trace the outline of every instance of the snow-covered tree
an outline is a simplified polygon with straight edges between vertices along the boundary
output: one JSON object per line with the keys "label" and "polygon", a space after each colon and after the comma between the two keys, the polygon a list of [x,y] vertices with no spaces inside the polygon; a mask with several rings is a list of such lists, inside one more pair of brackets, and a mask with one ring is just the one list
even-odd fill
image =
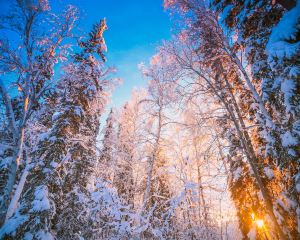
{"label": "snow-covered tree", "polygon": [[[43,239],[47,236],[54,238],[66,239],[92,236],[92,231],[89,227],[91,223],[89,204],[91,197],[91,192],[94,188],[92,178],[96,164],[96,139],[99,128],[99,120],[108,96],[109,81],[107,77],[107,70],[103,67],[103,63],[96,58],[96,53],[103,59],[103,51],[104,47],[103,32],[107,29],[105,20],[101,20],[93,29],[88,39],[80,43],[83,52],[75,54],[72,61],[64,69],[65,73],[57,83],[56,90],[58,100],[53,113],[49,128],[44,132],[39,140],[34,159],[35,164],[28,177],[27,183],[22,195],[20,206],[12,217],[5,224],[2,231],[4,235],[17,236],[21,238],[28,236],[39,239]],[[10,224],[15,224],[14,229],[9,228]]]}
{"label": "snow-covered tree", "polygon": [[119,196],[128,204],[134,207],[134,197],[135,193],[134,184],[134,173],[136,162],[136,151],[137,147],[135,145],[137,142],[137,133],[135,128],[136,123],[134,113],[132,107],[130,103],[126,103],[123,108],[120,115],[118,127],[117,154],[114,177],[114,186],[117,188]]}
{"label": "snow-covered tree", "polygon": [[117,125],[115,113],[113,109],[111,109],[109,114],[106,120],[106,124],[103,130],[102,129],[103,134],[103,138],[101,142],[101,147],[99,155],[97,170],[97,175],[105,181],[112,183],[113,182],[114,172],[113,168],[115,167],[116,161],[115,157],[116,159],[115,151],[116,153],[117,129]]}
{"label": "snow-covered tree", "polygon": [[[4,224],[4,220],[11,216],[14,211],[24,184],[17,181],[19,173],[21,174],[21,165],[25,165],[26,160],[23,159],[23,150],[28,134],[25,133],[27,129],[28,123],[35,111],[39,108],[45,97],[51,88],[51,83],[54,65],[60,60],[64,59],[68,45],[61,44],[63,40],[69,37],[75,21],[77,18],[77,10],[71,6],[60,15],[56,16],[50,13],[50,7],[48,1],[18,1],[13,3],[8,15],[1,17],[1,31],[9,30],[16,33],[17,37],[13,41],[2,36],[0,42],[0,50],[1,54],[0,65],[1,70],[0,87],[1,96],[6,115],[5,119],[9,128],[5,130],[5,136],[2,140],[5,148],[3,157],[1,161],[6,162],[1,169],[1,174],[3,181],[0,187],[1,196],[0,205],[0,225]],[[17,187],[18,191],[14,191],[14,184],[19,184]],[[3,75],[8,74],[12,76],[12,80]],[[46,20],[52,15],[52,21]],[[22,167],[27,172],[27,168]]]}
{"label": "snow-covered tree", "polygon": [[[164,6],[174,14],[176,23],[172,39],[163,43],[148,65],[139,64],[142,74],[148,81],[145,88],[134,90],[130,99],[120,109],[112,107],[100,132],[100,123],[114,84],[111,80],[112,69],[105,67],[106,49],[103,33],[107,28],[105,19],[96,24],[86,38],[80,36],[74,50],[70,47],[74,38],[71,33],[79,12],[71,5],[60,15],[53,15],[48,0],[17,0],[8,15],[0,18],[0,32],[10,31],[17,36],[13,40],[0,37],[0,238],[7,239],[264,239],[298,239],[300,234],[299,113],[299,0],[276,1],[196,0],[164,0]],[[57,78],[53,69],[61,70]]]}
{"label": "snow-covered tree", "polygon": [[[228,118],[227,138],[245,154],[253,172],[250,177],[254,177],[264,200],[267,212],[263,213],[263,207],[261,214],[272,219],[271,225],[273,229],[272,234],[277,234],[282,238],[296,236],[298,199],[296,195],[296,187],[295,174],[297,170],[295,159],[290,163],[288,169],[284,169],[284,161],[294,157],[289,153],[294,153],[297,160],[297,153],[286,146],[281,140],[285,137],[293,141],[289,146],[297,142],[297,133],[292,134],[291,126],[286,130],[287,123],[295,126],[294,122],[284,118],[294,119],[297,126],[297,116],[290,118],[290,114],[284,113],[280,110],[276,114],[276,109],[285,109],[286,104],[280,99],[276,97],[276,102],[266,98],[268,90],[273,96],[276,91],[272,87],[265,91],[266,83],[278,78],[280,74],[273,71],[266,52],[266,46],[272,28],[279,21],[283,8],[277,4],[274,8],[269,1],[246,2],[248,3],[230,1],[213,1],[214,8],[221,10],[217,13],[205,7],[205,1],[193,1],[180,0],[176,1],[166,1],[166,6],[177,8],[188,16],[192,16],[186,23],[187,28],[181,34],[181,39],[186,39],[190,37],[191,41],[182,48],[181,53],[175,53],[179,64],[185,69],[193,70],[196,75],[205,80],[211,90],[226,109]],[[232,31],[229,36],[224,35],[225,30],[222,22],[223,18]],[[296,39],[297,27],[291,27],[291,38]],[[189,49],[194,48],[194,55],[189,55]],[[297,18],[295,15],[292,26],[296,26]],[[288,226],[283,223],[282,219],[289,222]],[[285,172],[289,172],[288,176],[284,176]],[[247,69],[245,63],[250,64]],[[202,74],[205,69],[207,74]],[[291,48],[297,46],[292,44]],[[295,91],[289,89],[290,93]]]}
{"label": "snow-covered tree", "polygon": [[143,215],[151,214],[148,216],[150,220],[149,228],[142,234],[146,237],[172,237],[172,215],[168,214],[168,210],[170,207],[170,199],[173,197],[169,187],[169,179],[167,170],[168,160],[164,147],[164,141],[166,132],[166,128],[170,123],[168,116],[167,109],[170,108],[175,99],[174,93],[172,91],[173,82],[171,78],[174,74],[170,74],[169,70],[164,68],[164,62],[169,60],[158,54],[151,59],[151,65],[147,68],[141,68],[146,77],[149,78],[148,89],[148,96],[140,102],[147,113],[145,114],[147,140],[144,151],[146,151],[147,164],[146,171],[145,188],[143,196],[143,202],[141,211]]}
{"label": "snow-covered tree", "polygon": [[[297,188],[299,171],[298,164],[299,154],[297,148],[297,144],[299,140],[298,128],[299,114],[298,108],[299,104],[299,96],[297,80],[300,77],[296,60],[299,56],[299,5],[299,1],[259,1],[243,3],[238,1],[212,1],[214,7],[218,12],[221,17],[222,21],[230,32],[236,32],[237,39],[234,43],[234,47],[237,54],[243,54],[249,66],[249,71],[251,72],[252,80],[258,88],[263,101],[275,126],[271,126],[267,123],[261,124],[261,129],[256,138],[256,142],[260,149],[267,155],[267,165],[264,170],[270,172],[275,172],[272,177],[273,186],[269,184],[270,188],[277,193],[274,197],[277,215],[285,219],[284,222],[290,224],[283,224],[290,238],[299,238],[299,214],[297,214],[299,207],[299,201]],[[287,212],[283,209],[289,209]]]}

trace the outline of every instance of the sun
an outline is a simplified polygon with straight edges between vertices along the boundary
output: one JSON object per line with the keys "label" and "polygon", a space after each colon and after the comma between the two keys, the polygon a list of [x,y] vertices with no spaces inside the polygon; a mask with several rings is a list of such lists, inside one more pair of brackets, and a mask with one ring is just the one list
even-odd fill
{"label": "sun", "polygon": [[264,221],[262,219],[258,219],[256,220],[255,221],[255,222],[258,227],[259,228],[263,228],[264,224]]}

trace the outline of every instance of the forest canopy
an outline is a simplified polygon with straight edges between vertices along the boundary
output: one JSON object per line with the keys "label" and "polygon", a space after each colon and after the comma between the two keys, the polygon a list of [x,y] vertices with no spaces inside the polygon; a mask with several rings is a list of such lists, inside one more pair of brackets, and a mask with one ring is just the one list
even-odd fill
{"label": "forest canopy", "polygon": [[171,38],[160,43],[149,62],[139,64],[139,77],[148,80],[144,87],[132,89],[132,95],[120,107],[112,106],[111,101],[115,89],[124,87],[115,76],[116,69],[107,63],[109,38],[104,38],[110,20],[103,18],[96,22],[84,34],[79,28],[83,13],[77,6],[68,5],[56,12],[48,0],[18,0],[9,2],[9,11],[0,13],[0,70],[0,239],[50,240],[59,239],[247,239],[300,239],[300,4],[299,0],[278,1],[196,0],[165,0],[161,2],[173,25]]}

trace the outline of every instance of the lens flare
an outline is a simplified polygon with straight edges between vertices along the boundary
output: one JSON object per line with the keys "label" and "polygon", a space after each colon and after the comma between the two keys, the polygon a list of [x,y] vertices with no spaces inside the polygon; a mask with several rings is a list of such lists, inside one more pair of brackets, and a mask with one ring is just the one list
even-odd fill
{"label": "lens flare", "polygon": [[258,227],[258,228],[262,228],[264,225],[264,221],[260,219],[256,219],[258,220],[255,220],[255,222]]}

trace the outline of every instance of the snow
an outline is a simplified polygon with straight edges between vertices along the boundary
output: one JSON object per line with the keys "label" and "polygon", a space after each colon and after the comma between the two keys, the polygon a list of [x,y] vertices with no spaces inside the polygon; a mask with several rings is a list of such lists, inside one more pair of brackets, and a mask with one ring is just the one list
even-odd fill
{"label": "snow", "polygon": [[[49,141],[56,141],[56,137],[61,137],[62,140],[65,140],[66,144],[65,148],[62,150],[61,149],[53,149],[54,153],[58,154],[52,154],[53,159],[47,157],[51,155],[52,151],[45,153],[42,151],[42,156],[37,156],[38,163],[43,172],[53,172],[53,169],[46,168],[49,166],[47,164],[50,161],[50,164],[54,168],[58,166],[62,166],[63,170],[57,174],[61,174],[61,175],[55,175],[55,180],[59,181],[60,186],[64,187],[64,186],[68,187],[63,189],[65,191],[61,193],[59,190],[58,192],[52,191],[49,193],[48,187],[46,185],[39,185],[40,183],[34,181],[34,178],[30,178],[29,191],[26,190],[26,193],[21,203],[23,204],[25,202],[25,207],[22,208],[22,212],[25,209],[25,212],[29,211],[29,216],[20,216],[17,213],[12,220],[15,220],[2,231],[15,231],[11,229],[16,229],[19,228],[23,235],[24,231],[22,230],[33,231],[25,233],[24,240],[30,240],[30,239],[46,239],[51,240],[54,239],[54,236],[46,230],[40,230],[40,225],[49,224],[49,218],[54,217],[47,212],[42,212],[54,208],[55,205],[50,204],[49,196],[51,196],[51,200],[59,198],[59,200],[63,199],[63,206],[60,207],[72,212],[72,214],[76,213],[76,216],[78,216],[78,226],[82,223],[86,224],[87,221],[89,223],[91,219],[93,222],[90,227],[88,226],[87,230],[95,231],[105,231],[105,228],[109,228],[110,234],[126,235],[122,233],[140,231],[143,229],[153,233],[154,236],[161,238],[164,238],[164,228],[167,226],[170,216],[176,216],[174,217],[177,222],[177,217],[180,216],[182,210],[182,215],[185,215],[185,213],[189,213],[189,210],[192,210],[192,214],[194,210],[197,210],[198,207],[193,199],[194,197],[198,197],[197,193],[201,191],[199,189],[200,186],[202,190],[202,185],[191,182],[186,182],[189,181],[189,178],[196,180],[196,177],[193,176],[197,174],[195,173],[192,164],[197,161],[197,166],[199,170],[198,153],[196,151],[193,159],[184,159],[182,166],[178,166],[178,169],[175,168],[173,178],[170,177],[170,182],[174,184],[170,186],[175,189],[170,188],[170,196],[164,197],[163,194],[159,194],[159,190],[157,195],[153,194],[154,198],[161,197],[162,200],[163,198],[167,199],[165,205],[170,208],[163,216],[168,216],[165,218],[158,219],[161,224],[156,229],[155,222],[152,219],[155,219],[153,213],[155,209],[156,212],[158,208],[160,211],[160,202],[154,203],[151,210],[146,209],[145,211],[141,211],[141,216],[135,215],[135,211],[140,205],[134,206],[135,208],[130,209],[131,205],[124,205],[124,202],[122,198],[118,196],[118,192],[112,187],[116,183],[112,180],[110,184],[105,185],[105,183],[101,184],[99,183],[95,192],[89,192],[92,194],[88,195],[86,190],[86,180],[80,180],[85,179],[85,175],[82,175],[79,180],[77,173],[81,171],[77,171],[77,166],[85,165],[85,163],[94,162],[93,154],[96,151],[91,139],[92,136],[94,140],[95,136],[90,134],[89,129],[84,128],[86,124],[89,124],[90,121],[83,121],[78,123],[80,130],[85,130],[75,135],[76,139],[64,139],[64,136],[57,136],[55,131],[50,132],[51,134],[45,133],[40,135],[40,139],[49,139]],[[273,118],[269,117],[268,111],[263,107],[268,104],[260,99],[260,90],[258,91],[256,90],[256,84],[251,84],[253,82],[250,74],[247,74],[247,71],[244,71],[245,73],[243,73],[245,77],[250,76],[246,79],[253,96],[256,96],[254,100],[255,103],[252,104],[251,107],[254,113],[258,115],[257,121],[259,117],[263,118],[259,123],[262,129],[265,126],[261,124],[266,119],[266,127],[261,133],[265,134],[268,143],[273,143],[275,140],[268,134],[268,127],[273,128],[273,123],[272,120]],[[294,90],[295,91],[295,83],[292,78],[295,77],[299,71],[296,67],[290,69],[284,73],[290,72],[288,73],[291,79],[285,79],[277,78],[274,85],[276,84],[278,91],[280,89],[284,93],[285,101],[288,109],[292,107],[287,104],[290,102]],[[206,141],[212,146],[210,149],[212,149],[212,158],[210,158],[210,151],[207,159],[207,162],[214,160],[214,156],[219,162],[219,155],[221,155],[223,147],[226,149],[224,153],[226,156],[228,153],[231,154],[230,150],[236,147],[237,150],[236,155],[237,157],[234,156],[234,162],[236,158],[240,158],[241,163],[244,163],[242,161],[245,160],[247,154],[245,154],[239,149],[239,146],[234,146],[231,148],[231,146],[227,147],[227,143],[231,143],[227,141],[227,139],[221,139],[219,155],[216,155],[216,158],[213,151],[216,145],[214,145],[206,140],[205,136],[201,141],[199,140],[199,145]],[[144,169],[145,164],[138,165],[139,168],[132,167],[134,171],[138,172],[134,179],[136,178],[136,188],[134,189],[134,194],[137,194],[137,196],[134,196],[135,198],[131,199],[134,200],[134,204],[142,202],[142,191],[144,191],[144,179],[146,168]],[[214,174],[212,170],[212,175],[209,169],[209,176],[206,176],[206,168],[203,167],[201,161],[201,176],[198,170],[198,181],[200,184],[199,178],[202,181],[202,168],[205,171],[203,175],[204,189],[203,191],[206,198],[206,191],[210,193],[211,190],[215,191],[213,183],[218,181],[219,176],[214,177],[214,180],[210,182],[209,177]],[[185,151],[185,146],[179,149],[175,148],[173,149],[172,141],[174,140],[175,145],[177,143],[175,138],[171,140],[170,143],[172,150],[168,149],[168,146],[157,146],[162,148],[157,148],[159,150],[159,157],[163,159],[165,156],[163,155],[166,150],[166,158],[167,163],[170,161],[172,163],[176,163],[177,159],[171,159],[173,153],[175,157],[176,151],[181,150]],[[86,110],[87,115],[84,115],[85,112],[81,107],[72,105],[69,108],[63,105],[58,105],[58,108],[62,108],[63,110],[73,110],[74,116],[76,114],[76,116],[87,116],[82,119],[87,120],[85,118],[91,118],[92,121],[94,116],[99,117],[95,115],[92,115],[93,111],[87,111],[91,109],[94,110],[90,106],[96,106],[96,102],[93,102],[89,105],[90,108]],[[285,133],[281,135],[281,139],[284,146],[293,146],[299,143],[296,137],[296,131],[293,129],[287,132],[279,132],[280,133]],[[144,149],[141,152],[140,149],[143,149],[140,146],[135,148],[134,151],[140,152],[137,154],[134,152],[132,159],[132,165],[129,166],[135,166],[133,160],[147,159],[147,156],[150,156],[149,152],[152,151],[151,140],[149,140],[150,144],[147,143],[147,146],[145,146],[145,150]],[[143,126],[147,124],[141,123],[142,127],[146,128],[146,129],[141,130],[141,133],[139,131],[137,134],[143,135],[137,137],[138,140],[134,139],[131,144],[135,144],[136,141],[140,140],[138,138],[142,138],[144,142],[144,139],[148,139],[147,130],[152,130],[152,129],[147,129],[158,124],[153,120],[154,122],[148,121],[149,125],[145,127]],[[243,175],[244,169],[241,167],[236,168],[232,173],[233,179],[238,182],[241,178],[246,177],[245,175]],[[274,173],[272,169],[275,169],[276,172],[276,167],[272,165],[272,167],[264,167],[263,170],[267,178],[271,179],[274,178]],[[285,40],[287,39],[283,32],[281,38],[276,39],[275,37],[271,40],[274,41],[271,47],[274,47],[276,44],[279,44],[278,46],[283,44],[287,44]],[[80,147],[77,148],[77,145],[74,145],[82,139],[82,144],[91,145],[86,147],[89,150],[91,151],[79,152],[83,154],[73,154],[73,152],[78,153],[76,151],[78,149],[78,151],[82,150]],[[72,222],[68,219],[68,215],[60,214],[59,210],[54,219],[61,219],[66,216],[66,226],[68,224],[73,227],[77,223]],[[258,152],[258,156],[261,152],[260,149],[263,149],[264,141],[255,141],[254,151],[256,151],[255,154]],[[159,166],[157,168],[161,169],[155,169],[155,174],[152,175],[148,174],[150,180],[157,178],[160,174],[163,174],[163,167]],[[188,138],[189,136],[180,139],[178,142],[182,139],[186,140],[184,145],[187,143],[188,146],[192,140],[194,141],[194,133],[198,135],[198,129],[195,128],[195,132],[184,134],[184,135],[192,135],[193,139]],[[64,155],[66,150],[68,154],[73,154],[74,157],[71,162],[63,165],[67,161],[68,155],[58,164],[59,161]],[[87,176],[86,178],[94,177],[88,170],[95,165],[86,164],[87,168],[82,171],[82,174],[86,174]],[[288,202],[289,201],[279,200],[276,202],[277,206],[287,207],[284,204],[292,206],[293,202]],[[205,202],[203,198],[203,203],[201,203],[200,199],[196,199],[199,200],[199,212],[203,206],[203,209],[208,209],[211,200],[209,199],[209,204]],[[256,230],[253,223],[253,225],[248,235],[251,240],[256,238]],[[77,201],[83,204],[78,204],[83,210],[81,211],[81,208],[78,209],[74,208],[74,209],[69,210],[69,207],[75,206],[73,205],[73,201]],[[228,6],[224,9],[222,18],[225,18],[233,5]],[[53,121],[57,121],[58,118],[62,116],[60,112],[56,112],[52,116]],[[152,58],[152,63],[154,65],[158,64],[161,61],[156,54],[156,57]],[[211,215],[216,222],[220,222],[222,228],[223,216],[220,216],[220,220],[217,219],[217,215]],[[113,144],[109,143],[112,145],[114,156],[117,155],[114,151],[117,151],[120,144],[116,147],[113,144],[118,145],[114,143],[115,140],[113,140]],[[72,128],[72,119],[67,118],[64,123],[62,124],[65,128],[65,123],[69,123]],[[62,230],[58,228],[65,225],[64,221],[62,221],[62,225],[59,225],[60,223],[53,227],[55,230]],[[92,85],[87,88],[87,91],[96,91],[96,87]],[[184,181],[184,188],[180,194],[177,194],[182,184],[181,180]],[[258,62],[254,67],[257,67],[257,72],[262,66],[262,62]],[[205,149],[206,146],[201,146],[198,148],[198,139],[196,139],[197,145],[195,148],[200,150]],[[125,155],[123,152],[117,157],[120,157],[120,162],[126,158],[122,156]],[[67,189],[74,189],[77,198],[73,198],[73,192],[70,193],[70,190]],[[228,121],[228,131],[225,129],[227,132],[230,132],[230,128],[234,126]],[[199,152],[202,160],[202,155],[204,155],[204,161],[207,155],[204,155],[205,152]],[[168,150],[175,152],[170,154],[171,156],[169,161]],[[298,184],[296,186],[297,191],[300,192],[300,184]],[[223,204],[223,199],[220,198],[220,212],[221,212],[221,203]],[[174,180],[178,175],[175,175],[180,173],[180,179]],[[55,129],[56,126],[55,123],[52,123],[51,127]],[[94,130],[92,129],[93,125],[90,126],[91,132],[95,132],[96,127]],[[259,188],[255,188],[253,194],[255,195]],[[236,131],[232,130],[232,133],[229,133],[236,136]],[[260,190],[259,193],[259,199],[263,198]],[[191,176],[186,177],[188,180],[185,180],[185,174],[187,175],[190,173]],[[183,225],[186,223],[179,220],[178,223]],[[243,69],[243,62],[240,62],[240,68]],[[165,145],[168,145],[169,142],[162,140],[162,143],[167,143]],[[247,116],[245,117],[246,125],[248,126]],[[218,134],[218,128],[212,130]],[[181,133],[181,126],[176,134]],[[29,227],[24,227],[24,220]],[[77,163],[81,163],[81,155],[83,158],[82,160],[83,163],[77,165]],[[250,137],[252,137],[252,133],[249,127]],[[118,174],[118,171],[112,173],[116,176]],[[87,81],[84,84],[88,85],[91,82]],[[113,170],[119,170],[117,165]],[[135,145],[144,145],[144,143],[139,143]],[[256,143],[263,146],[262,147],[259,146],[257,148]],[[46,219],[45,221],[40,222],[42,216],[43,220]],[[62,201],[58,201],[57,204],[61,204]],[[197,216],[195,216],[195,222],[197,222]],[[203,222],[199,216],[199,222]],[[147,121],[149,119],[145,118],[143,121]],[[149,199],[147,194],[146,202]],[[212,211],[216,210],[211,206]],[[83,239],[81,236],[78,236],[79,239]],[[272,30],[276,32],[276,27]],[[73,99],[69,96],[69,101]],[[164,118],[167,118],[168,114],[166,116],[163,115]],[[208,162],[206,167],[210,167]],[[34,199],[32,200],[32,190]],[[48,195],[53,193],[58,195]],[[194,216],[192,215],[192,221],[194,220]],[[30,221],[26,219],[30,216]],[[98,227],[93,228],[93,224]],[[153,80],[153,86],[156,84]],[[147,113],[141,112],[147,116]],[[140,126],[138,121],[136,125]],[[252,179],[251,176],[248,176],[249,179]],[[62,228],[68,231],[68,228]],[[187,149],[188,152],[193,150]],[[253,173],[252,169],[250,169],[250,172]],[[44,182],[46,182],[48,179],[47,177]],[[132,230],[131,227],[137,228]],[[252,181],[249,186],[251,188]],[[248,128],[243,130],[248,131]],[[47,158],[43,159],[44,155]],[[184,166],[187,166],[187,171]],[[116,236],[115,239],[120,239]],[[214,99],[207,99],[209,101]],[[75,184],[73,184],[73,177]],[[36,225],[29,225],[32,223]],[[223,114],[222,110],[219,111]],[[152,187],[153,184],[148,186]],[[165,190],[163,185],[162,189]],[[178,216],[174,215],[179,213]],[[243,12],[246,15],[247,12]],[[270,108],[267,108],[272,110],[270,105]],[[149,139],[153,134],[149,136]],[[110,138],[108,141],[112,141]],[[127,148],[124,147],[127,152]],[[41,177],[45,177],[42,174]],[[122,191],[123,189],[117,189]],[[272,204],[275,202],[272,200]],[[70,202],[64,200],[70,200]],[[182,217],[185,220],[185,216]],[[53,228],[50,225],[49,228]],[[276,37],[280,36],[277,34]],[[74,140],[76,143],[73,144]],[[220,91],[225,93],[225,91]],[[241,98],[241,103],[243,103]],[[210,135],[215,135],[210,133]],[[127,154],[130,155],[131,152]],[[262,159],[262,164],[264,159]],[[278,191],[283,191],[280,189]],[[172,190],[174,190],[174,195]],[[208,196],[211,197],[212,194]],[[195,224],[197,228],[197,223]],[[289,28],[292,28],[292,25]],[[265,115],[265,118],[262,116]],[[185,154],[182,154],[183,157]],[[241,154],[241,157],[238,156]],[[178,161],[181,161],[181,158]],[[188,167],[191,167],[189,170]],[[272,187],[272,184],[269,186]],[[166,190],[169,190],[167,187]],[[172,129],[170,131],[172,133]]]}
{"label": "snow", "polygon": [[296,66],[294,66],[290,68],[289,72],[289,76],[292,77],[297,77],[300,73],[300,68]]}
{"label": "snow", "polygon": [[18,211],[14,216],[14,217],[6,221],[5,226],[4,224],[0,230],[0,239],[3,239],[5,235],[10,235],[15,236],[15,232],[18,227],[28,220],[28,216],[24,215],[20,215],[20,214]]}
{"label": "snow", "polygon": [[55,238],[48,232],[42,231],[44,230],[39,230],[36,235],[37,239],[42,240],[54,240]]}
{"label": "snow", "polygon": [[60,165],[56,162],[54,161],[53,160],[50,164],[51,167],[56,168]]}
{"label": "snow", "polygon": [[57,137],[55,136],[51,136],[49,139],[50,142],[55,142],[57,139]]}
{"label": "snow", "polygon": [[5,150],[7,149],[7,148],[0,144],[0,155],[3,155]]}
{"label": "snow", "polygon": [[[288,212],[289,210],[287,206],[286,207],[286,203],[285,205],[284,203],[281,199],[277,198],[275,202],[276,203]],[[282,218],[282,216],[279,217]]]}
{"label": "snow", "polygon": [[9,219],[14,213],[17,208],[19,200],[25,185],[27,176],[28,176],[29,166],[27,165],[23,171],[21,175],[21,177],[19,183],[18,183],[15,191],[12,198],[10,203],[8,207],[8,209],[6,215],[6,219]]}
{"label": "snow", "polygon": [[289,208],[294,208],[294,210],[297,206],[297,202],[286,196],[285,195],[285,200],[288,207]]}
{"label": "snow", "polygon": [[296,211],[297,214],[300,215],[300,208],[298,207]]}
{"label": "snow", "polygon": [[287,40],[292,40],[296,39],[296,34],[300,27],[299,22],[300,0],[298,0],[296,7],[285,13],[278,24],[273,28],[269,41],[267,45],[267,52],[271,58],[276,56],[280,58],[285,57],[290,58],[300,51],[300,42],[292,43],[287,42]]}
{"label": "snow", "polygon": [[268,178],[271,179],[274,177],[274,173],[273,170],[268,167],[265,167],[264,170],[265,173]]}
{"label": "snow", "polygon": [[264,201],[264,199],[263,195],[261,191],[259,191],[258,194],[258,198],[262,201]]}
{"label": "snow", "polygon": [[251,228],[248,234],[246,235],[248,236],[250,240],[256,240],[256,232],[255,228]]}
{"label": "snow", "polygon": [[80,106],[75,106],[74,112],[77,116],[81,117],[82,115],[83,110],[82,109]]}
{"label": "snow", "polygon": [[8,168],[6,167],[10,166],[11,163],[13,158],[11,157],[8,157],[1,159],[0,166],[0,168]]}
{"label": "snow", "polygon": [[49,195],[47,186],[41,185],[43,186],[38,186],[35,191],[35,198],[33,202],[32,203],[32,210],[31,208],[30,212],[39,212],[47,210],[51,209],[50,208],[50,203],[48,198],[48,194]]}
{"label": "snow", "polygon": [[38,141],[43,141],[49,137],[49,133],[47,132],[39,134],[38,139]]}
{"label": "snow", "polygon": [[[120,239],[120,236],[124,236],[128,234],[133,231],[131,228],[131,224],[134,220],[136,218],[134,213],[129,213],[129,206],[123,205],[120,198],[117,195],[117,191],[113,188],[109,188],[103,183],[101,179],[97,179],[96,191],[92,192],[91,195],[92,204],[91,208],[92,220],[99,223],[106,225],[108,225],[110,229],[114,229],[117,234],[115,237],[110,239]],[[105,223],[102,223],[103,219],[105,219]]]}
{"label": "snow", "polygon": [[298,140],[294,137],[292,135],[290,131],[288,131],[283,134],[281,136],[282,143],[283,147],[294,146],[298,144]]}
{"label": "snow", "polygon": [[240,168],[239,166],[235,171],[234,169],[233,176],[234,181],[238,181],[241,176],[242,170],[241,166]]}
{"label": "snow", "polygon": [[300,183],[297,183],[296,185],[296,189],[299,194],[300,192]]}
{"label": "snow", "polygon": [[34,239],[32,234],[30,232],[26,232],[24,236],[24,240],[33,240]]}
{"label": "snow", "polygon": [[58,119],[60,117],[61,113],[59,112],[54,112],[52,116],[52,121],[54,121]]}
{"label": "snow", "polygon": [[296,152],[292,149],[289,149],[288,152],[288,154],[295,157],[296,156]]}
{"label": "snow", "polygon": [[97,91],[95,90],[97,90],[95,85],[89,85],[87,89],[88,90],[95,92]]}
{"label": "snow", "polygon": [[[284,223],[284,219],[280,213],[277,209],[274,209],[274,215],[275,215],[277,219],[280,224],[283,223]],[[278,198],[276,201],[278,202]]]}
{"label": "snow", "polygon": [[293,95],[293,91],[295,88],[295,82],[292,80],[286,80],[281,83],[281,90],[284,94],[284,102],[288,111],[291,111],[292,108],[290,104],[290,99]]}
{"label": "snow", "polygon": [[74,195],[75,194],[77,198],[77,200],[75,200],[83,205],[86,204],[87,201],[86,194],[81,191],[79,187],[75,187],[73,191]]}

